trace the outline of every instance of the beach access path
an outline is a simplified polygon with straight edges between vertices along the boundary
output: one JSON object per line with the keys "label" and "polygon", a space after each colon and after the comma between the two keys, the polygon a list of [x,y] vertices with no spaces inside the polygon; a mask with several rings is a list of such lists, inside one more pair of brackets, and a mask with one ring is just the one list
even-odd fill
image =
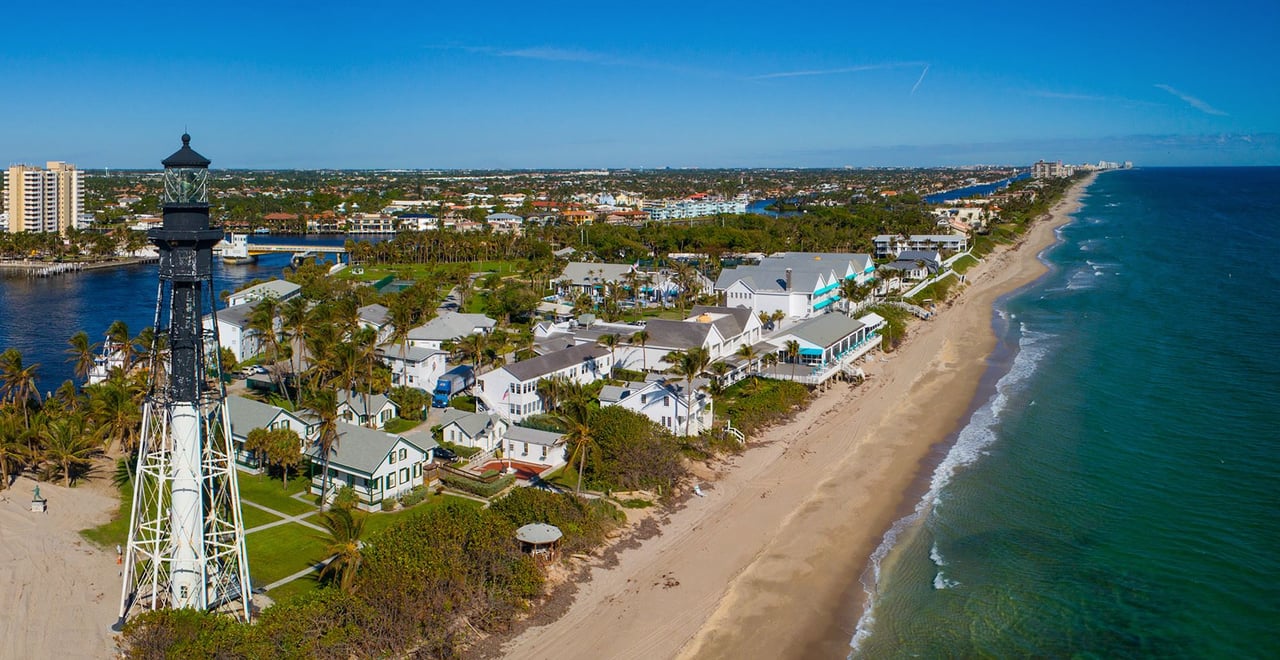
{"label": "beach access path", "polygon": [[862,365],[871,378],[861,386],[838,385],[821,395],[791,423],[770,430],[725,466],[699,497],[669,515],[660,535],[620,553],[616,566],[594,568],[565,615],[548,625],[530,628],[502,648],[502,655],[513,658],[787,658],[844,657],[863,606],[860,578],[887,529],[914,503],[908,501],[934,446],[951,435],[966,419],[996,340],[991,323],[995,299],[1034,280],[1045,272],[1038,253],[1055,242],[1054,229],[1068,221],[1091,177],[1080,183],[1013,247],[1000,248],[967,273],[967,286],[931,320],[915,324],[904,347],[884,359]]}

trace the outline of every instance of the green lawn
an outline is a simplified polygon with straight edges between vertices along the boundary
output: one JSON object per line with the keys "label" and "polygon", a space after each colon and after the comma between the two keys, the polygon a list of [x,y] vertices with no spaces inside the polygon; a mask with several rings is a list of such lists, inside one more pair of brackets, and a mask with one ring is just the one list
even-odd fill
{"label": "green lawn", "polygon": [[245,536],[252,582],[257,587],[261,587],[300,571],[323,559],[326,544],[322,539],[323,533],[297,523],[290,523]]}
{"label": "green lawn", "polygon": [[237,474],[241,497],[289,515],[298,515],[316,510],[309,497],[307,501],[301,501],[292,497],[293,494],[305,491],[311,481],[304,476],[293,477],[289,480],[287,492],[284,488],[281,480],[260,475],[242,473]]}
{"label": "green lawn", "polygon": [[959,274],[963,274],[967,272],[967,270],[978,263],[977,259],[970,255],[966,255],[956,260],[952,265],[952,269],[956,271]]}
{"label": "green lawn", "polygon": [[278,521],[280,517],[262,510],[250,505],[241,503],[243,528],[247,530],[258,526]]}
{"label": "green lawn", "polygon": [[423,423],[420,419],[419,421],[408,420],[397,417],[386,423],[385,428],[385,432],[393,434],[401,434]]}

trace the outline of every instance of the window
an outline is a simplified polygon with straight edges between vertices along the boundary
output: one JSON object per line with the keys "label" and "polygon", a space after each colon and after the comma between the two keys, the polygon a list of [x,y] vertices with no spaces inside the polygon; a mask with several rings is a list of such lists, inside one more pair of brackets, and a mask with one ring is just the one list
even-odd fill
{"label": "window", "polygon": [[393,472],[386,476],[386,488],[389,489],[395,486],[396,481],[395,480],[395,473]]}
{"label": "window", "polygon": [[401,483],[405,483],[409,482],[410,478],[410,471],[408,467],[400,469],[401,478],[400,479]]}
{"label": "window", "polygon": [[389,463],[391,464],[395,464],[397,459],[394,450],[389,454]]}
{"label": "window", "polygon": [[405,460],[407,456],[407,451],[404,447],[399,450],[399,459],[401,460]]}
{"label": "window", "polygon": [[374,478],[370,484],[370,490],[372,491],[381,490],[382,485],[381,482],[381,478]]}
{"label": "window", "polygon": [[515,451],[515,446],[514,442],[509,442],[508,445],[508,449],[509,453],[514,453]]}
{"label": "window", "polygon": [[540,460],[547,460],[548,451],[548,447],[544,445],[542,447],[541,445]]}
{"label": "window", "polygon": [[671,401],[670,397],[663,397],[663,406],[666,407],[670,407],[671,403]]}
{"label": "window", "polygon": [[415,479],[421,477],[422,467],[420,463],[415,463],[413,466],[413,475]]}

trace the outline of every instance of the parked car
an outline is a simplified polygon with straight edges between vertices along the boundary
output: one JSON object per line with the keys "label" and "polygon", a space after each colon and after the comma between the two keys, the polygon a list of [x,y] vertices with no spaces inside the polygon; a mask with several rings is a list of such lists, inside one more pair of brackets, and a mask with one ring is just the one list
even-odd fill
{"label": "parked car", "polygon": [[432,449],[433,455],[437,461],[448,462],[452,462],[458,460],[458,455],[454,452],[444,447],[437,446]]}

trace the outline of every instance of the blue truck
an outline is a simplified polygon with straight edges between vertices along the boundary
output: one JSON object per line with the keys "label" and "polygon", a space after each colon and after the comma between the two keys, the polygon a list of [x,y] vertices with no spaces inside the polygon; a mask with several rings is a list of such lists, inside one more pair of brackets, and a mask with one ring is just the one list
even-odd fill
{"label": "blue truck", "polygon": [[475,373],[472,367],[464,365],[460,365],[448,371],[439,378],[433,391],[432,402],[433,407],[442,408],[447,407],[451,398],[459,393],[472,387],[476,381]]}

